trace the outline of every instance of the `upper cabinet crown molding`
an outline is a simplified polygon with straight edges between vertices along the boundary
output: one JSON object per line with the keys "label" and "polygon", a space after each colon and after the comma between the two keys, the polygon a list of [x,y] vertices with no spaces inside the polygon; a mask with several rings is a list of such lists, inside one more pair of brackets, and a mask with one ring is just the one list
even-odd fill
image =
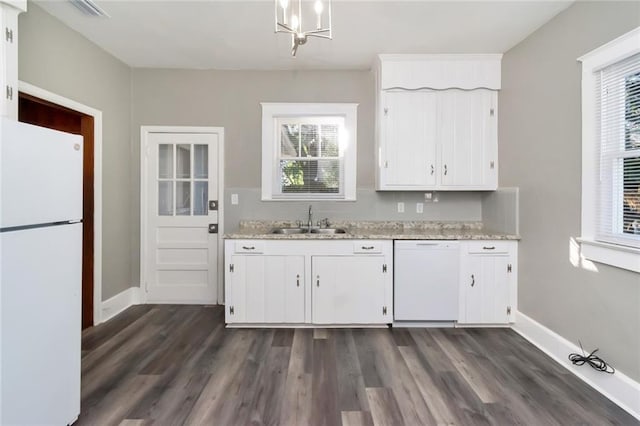
{"label": "upper cabinet crown molding", "polygon": [[442,90],[455,88],[469,90],[479,88],[497,90],[501,89],[501,62],[502,54],[382,54],[377,56],[375,66],[378,76],[378,90],[396,89],[400,88],[409,90],[428,89]]}

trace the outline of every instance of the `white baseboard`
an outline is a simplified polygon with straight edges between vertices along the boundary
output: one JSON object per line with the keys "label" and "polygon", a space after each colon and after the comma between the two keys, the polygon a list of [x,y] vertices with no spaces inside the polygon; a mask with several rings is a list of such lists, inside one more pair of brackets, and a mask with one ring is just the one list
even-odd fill
{"label": "white baseboard", "polygon": [[617,370],[614,374],[606,374],[595,370],[588,366],[574,366],[568,358],[569,353],[581,353],[581,349],[571,342],[522,313],[516,312],[516,321],[512,328],[526,339],[585,382],[640,421],[640,384]]}
{"label": "white baseboard", "polygon": [[101,309],[101,316],[100,323],[104,322],[115,316],[134,304],[135,305],[140,304],[140,287],[131,287],[102,302]]}

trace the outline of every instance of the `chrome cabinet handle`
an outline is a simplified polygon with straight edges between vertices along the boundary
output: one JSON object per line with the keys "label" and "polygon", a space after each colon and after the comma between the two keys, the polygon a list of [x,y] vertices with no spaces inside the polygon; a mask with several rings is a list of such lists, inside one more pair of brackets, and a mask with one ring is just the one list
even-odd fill
{"label": "chrome cabinet handle", "polygon": [[475,283],[475,278],[473,274],[471,276],[472,281],[471,282],[471,287],[474,287]]}
{"label": "chrome cabinet handle", "polygon": [[483,250],[494,250],[495,248],[495,246],[487,247],[488,246],[483,246]]}
{"label": "chrome cabinet handle", "polygon": [[320,283],[319,278],[320,278],[318,274],[317,277],[317,286],[318,288]]}
{"label": "chrome cabinet handle", "polygon": [[255,246],[249,246],[251,247],[246,246],[242,246],[243,249],[246,250],[255,250]]}
{"label": "chrome cabinet handle", "polygon": [[435,169],[433,164],[431,165],[430,166],[431,171],[430,174],[433,175],[434,175]]}
{"label": "chrome cabinet handle", "polygon": [[300,285],[300,276],[301,275],[297,274],[296,279],[296,284],[298,288]]}
{"label": "chrome cabinet handle", "polygon": [[376,247],[372,246],[361,246],[361,249],[364,250],[372,250]]}
{"label": "chrome cabinet handle", "polygon": [[447,166],[445,163],[444,168],[444,175],[446,176],[448,172]]}

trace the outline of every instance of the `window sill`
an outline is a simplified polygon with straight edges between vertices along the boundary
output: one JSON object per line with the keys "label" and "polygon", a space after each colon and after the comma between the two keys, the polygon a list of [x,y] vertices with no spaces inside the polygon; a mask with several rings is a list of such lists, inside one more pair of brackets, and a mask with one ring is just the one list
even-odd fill
{"label": "window sill", "polygon": [[578,240],[581,245],[581,252],[584,257],[589,260],[624,269],[640,273],[640,249],[631,248],[607,243],[599,242],[587,239],[579,238]]}

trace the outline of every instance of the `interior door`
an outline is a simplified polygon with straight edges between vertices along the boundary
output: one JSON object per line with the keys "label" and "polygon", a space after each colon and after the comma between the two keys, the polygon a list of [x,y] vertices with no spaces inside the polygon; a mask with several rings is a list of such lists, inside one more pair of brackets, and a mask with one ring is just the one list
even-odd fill
{"label": "interior door", "polygon": [[18,113],[19,121],[64,132],[81,135],[83,139],[83,229],[82,238],[83,242],[82,257],[82,329],[92,326],[94,318],[94,191],[94,118],[89,115],[60,106],[39,98],[20,92]]}
{"label": "interior door", "polygon": [[147,147],[146,254],[144,261],[147,301],[157,303],[217,303],[218,225],[218,161],[217,157],[220,135],[215,133],[149,133]]}

